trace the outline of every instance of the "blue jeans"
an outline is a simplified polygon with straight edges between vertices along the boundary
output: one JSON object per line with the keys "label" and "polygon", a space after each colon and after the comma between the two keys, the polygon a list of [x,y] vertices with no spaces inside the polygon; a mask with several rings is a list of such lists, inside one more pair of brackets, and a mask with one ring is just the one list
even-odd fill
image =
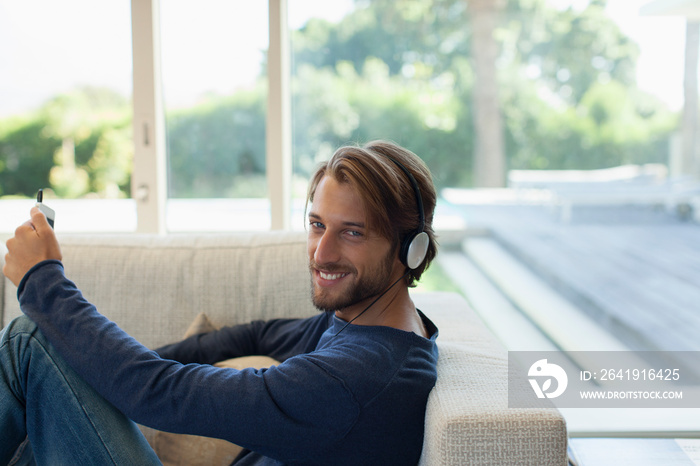
{"label": "blue jeans", "polygon": [[159,460],[135,424],[97,393],[73,371],[57,353],[31,320],[23,316],[12,321],[0,334],[0,437],[0,464],[101,465],[141,465],[160,464]]}

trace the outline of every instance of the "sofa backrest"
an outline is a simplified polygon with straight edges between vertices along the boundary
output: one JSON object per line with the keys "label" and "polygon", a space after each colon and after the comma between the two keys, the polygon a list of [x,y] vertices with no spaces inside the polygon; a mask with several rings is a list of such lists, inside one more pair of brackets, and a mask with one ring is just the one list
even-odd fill
{"label": "sofa backrest", "polygon": [[[67,277],[74,281],[87,300],[96,305],[98,310],[147,347],[157,347],[179,338],[201,310],[214,322],[220,326],[276,317],[304,317],[317,313],[310,300],[310,280],[299,278],[308,276],[305,234],[301,232],[267,232],[251,234],[152,236],[134,235],[106,236],[70,236],[59,238]],[[20,313],[16,295],[16,287],[4,278],[2,327]]]}

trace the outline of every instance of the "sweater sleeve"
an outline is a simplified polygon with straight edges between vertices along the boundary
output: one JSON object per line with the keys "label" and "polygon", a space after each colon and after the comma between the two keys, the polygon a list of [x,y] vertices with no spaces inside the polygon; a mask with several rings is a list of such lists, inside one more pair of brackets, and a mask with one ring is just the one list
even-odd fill
{"label": "sweater sleeve", "polygon": [[342,439],[357,420],[360,407],[341,379],[326,371],[324,363],[315,360],[313,354],[297,356],[271,369],[238,371],[197,364],[183,364],[165,359],[140,344],[103,316],[82,295],[76,286],[64,276],[62,263],[55,261],[45,261],[32,268],[19,284],[18,295],[22,311],[35,322],[48,339],[72,367],[103,396],[134,421],[161,430],[222,438],[280,461],[301,461],[305,458],[312,458]]}
{"label": "sweater sleeve", "polygon": [[192,363],[213,364],[220,361],[241,356],[262,355],[269,356],[281,363],[292,356],[313,351],[316,347],[321,336],[329,326],[329,316],[322,314],[306,319],[279,319],[267,321],[254,321],[250,323],[235,326],[225,327],[219,330],[192,336],[182,341],[161,347],[155,351],[162,357],[183,363]]}

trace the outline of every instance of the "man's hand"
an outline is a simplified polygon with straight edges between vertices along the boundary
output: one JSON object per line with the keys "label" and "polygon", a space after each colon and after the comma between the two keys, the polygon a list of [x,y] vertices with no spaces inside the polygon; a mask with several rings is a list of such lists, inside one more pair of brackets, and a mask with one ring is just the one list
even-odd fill
{"label": "man's hand", "polygon": [[31,219],[20,226],[15,231],[15,236],[6,242],[8,252],[5,256],[5,263],[2,272],[17,286],[32,267],[42,261],[51,259],[62,260],[61,251],[53,230],[48,223],[46,217],[36,206],[30,210]]}

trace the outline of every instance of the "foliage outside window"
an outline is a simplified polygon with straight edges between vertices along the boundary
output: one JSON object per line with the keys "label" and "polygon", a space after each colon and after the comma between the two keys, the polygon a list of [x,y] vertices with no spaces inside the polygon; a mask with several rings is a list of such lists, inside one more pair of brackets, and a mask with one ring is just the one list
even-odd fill
{"label": "foliage outside window", "polygon": [[64,198],[77,198],[89,195],[110,198],[129,197],[133,152],[131,133],[131,106],[129,100],[108,89],[84,87],[51,99],[37,111],[5,119],[0,127],[0,192],[4,195],[11,195],[32,197],[36,192],[37,187],[50,186],[56,196]]}
{"label": "foliage outside window", "polygon": [[[475,114],[472,95],[475,72],[471,56],[472,32],[468,15],[484,13],[469,9],[463,0],[379,0],[356,2],[353,10],[337,23],[312,18],[293,34],[293,153],[295,175],[304,181],[317,163],[340,144],[388,137],[422,155],[434,172],[438,188],[474,186]],[[499,47],[497,65],[506,167],[510,169],[594,169],[629,163],[668,162],[668,140],[677,129],[679,114],[635,86],[635,62],[639,49],[606,14],[604,0],[591,0],[585,8],[564,7],[542,0],[513,0],[491,3],[501,8],[495,35]],[[131,127],[128,99],[109,90],[81,87],[52,98],[39,110],[0,119],[0,189],[3,196],[33,196],[37,186],[50,186],[58,196],[72,198],[88,196],[129,197]],[[233,91],[229,95],[209,94],[198,105],[168,110],[171,195],[178,198],[264,196],[264,189],[256,189],[265,174],[265,69],[263,65],[255,85]]]}
{"label": "foliage outside window", "polygon": [[[475,70],[471,56],[472,32],[469,27],[467,3],[461,0],[415,1],[380,0],[357,3],[357,8],[337,24],[312,19],[294,35],[294,81],[295,169],[304,177],[317,160],[338,144],[389,136],[424,157],[435,174],[438,187],[472,187],[475,143],[473,93]],[[635,65],[639,49],[606,14],[604,1],[591,1],[585,9],[557,8],[551,2],[515,0],[501,3],[500,24],[495,31],[499,47],[497,70],[507,169],[594,169],[632,163],[668,162],[668,139],[677,128],[678,115],[655,97],[635,88]]]}

